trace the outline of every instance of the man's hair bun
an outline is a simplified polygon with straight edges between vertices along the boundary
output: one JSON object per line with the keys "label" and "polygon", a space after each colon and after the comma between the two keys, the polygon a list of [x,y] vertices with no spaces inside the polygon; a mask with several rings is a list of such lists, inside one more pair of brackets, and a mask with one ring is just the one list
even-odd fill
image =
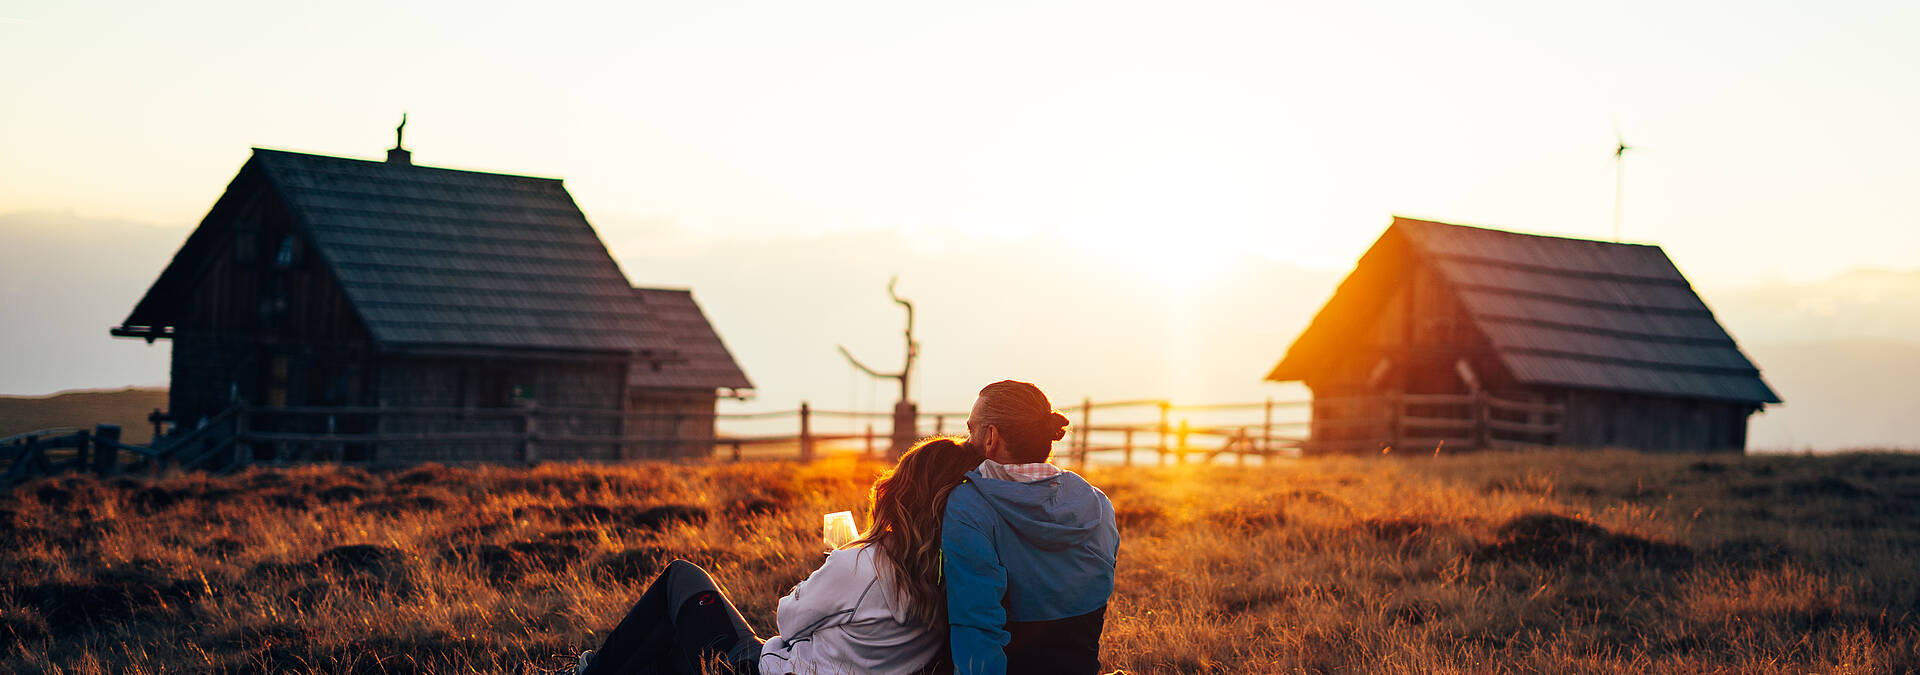
{"label": "man's hair bun", "polygon": [[1066,436],[1066,428],[1070,423],[1069,418],[1062,414],[1057,412],[1050,412],[1047,420],[1049,428],[1051,426],[1051,440],[1056,441],[1060,440]]}

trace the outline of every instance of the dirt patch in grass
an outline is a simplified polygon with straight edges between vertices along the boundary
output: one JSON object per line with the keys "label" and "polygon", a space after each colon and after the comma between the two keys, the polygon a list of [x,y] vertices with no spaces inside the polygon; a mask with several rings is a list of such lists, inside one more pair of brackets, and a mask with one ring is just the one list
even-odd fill
{"label": "dirt patch in grass", "polygon": [[224,558],[243,551],[247,548],[244,542],[231,537],[218,537],[198,546],[193,547],[196,552],[216,558]]}
{"label": "dirt patch in grass", "polygon": [[127,497],[127,501],[138,511],[145,514],[157,513],[172,508],[191,496],[189,491],[181,489],[173,489],[156,486],[140,487]]}
{"label": "dirt patch in grass", "polygon": [[241,650],[284,642],[302,643],[310,641],[315,637],[312,631],[300,625],[276,622],[249,626],[216,638],[215,643],[231,649]]}
{"label": "dirt patch in grass", "polygon": [[570,543],[579,544],[598,541],[603,537],[603,530],[588,528],[573,528],[575,529],[557,530],[541,534],[540,539],[546,541]]}
{"label": "dirt patch in grass", "polygon": [[320,566],[310,561],[291,562],[277,561],[265,561],[256,564],[247,572],[246,577],[249,581],[270,583],[277,582],[294,582],[310,580],[319,573]]}
{"label": "dirt patch in grass", "polygon": [[1354,511],[1352,507],[1347,501],[1316,489],[1298,488],[1285,491],[1276,495],[1276,499],[1283,501],[1291,501],[1323,507],[1350,514]]}
{"label": "dirt patch in grass", "polygon": [[1487,558],[1512,562],[1524,562],[1551,568],[1576,566],[1592,567],[1635,562],[1654,568],[1673,569],[1686,567],[1694,563],[1694,552],[1684,545],[1655,541],[1631,534],[1617,534],[1591,522],[1551,513],[1535,512],[1521,515],[1508,521],[1497,530],[1495,541],[1482,547],[1478,553]]}
{"label": "dirt patch in grass", "polygon": [[344,574],[389,574],[406,571],[407,555],[395,548],[366,544],[358,544],[329,548],[315,557],[314,564],[333,569]]}
{"label": "dirt patch in grass", "polygon": [[311,508],[312,502],[307,496],[298,493],[282,492],[278,492],[261,495],[263,502],[272,507],[286,510],[303,511]]}
{"label": "dirt patch in grass", "polygon": [[446,531],[442,536],[440,540],[456,545],[478,543],[482,542],[513,527],[514,523],[504,520],[482,520],[464,524]]}
{"label": "dirt patch in grass", "polygon": [[551,573],[563,571],[584,559],[586,548],[571,543],[551,541],[519,541],[503,545],[486,544],[462,546],[450,546],[442,551],[442,559],[457,565],[471,565],[483,578],[496,583],[516,582],[532,574],[543,572]]}
{"label": "dirt patch in grass", "polygon": [[1216,605],[1215,613],[1230,617],[1244,614],[1287,601],[1297,595],[1297,589],[1285,587],[1235,589],[1223,593]]}
{"label": "dirt patch in grass", "polygon": [[408,470],[391,479],[391,483],[397,485],[422,485],[453,482],[453,471],[444,465],[436,464],[426,464]]}
{"label": "dirt patch in grass", "polygon": [[21,648],[47,640],[51,635],[44,621],[20,611],[0,610],[0,655],[11,653],[17,648]]}
{"label": "dirt patch in grass", "polygon": [[43,505],[56,508],[68,506],[74,501],[74,491],[53,485],[41,485],[33,490],[31,494],[36,501]]}
{"label": "dirt patch in grass", "polygon": [[402,495],[365,502],[355,507],[358,512],[388,517],[397,517],[442,511],[449,505],[448,500],[440,496],[422,493]]}
{"label": "dirt patch in grass", "polygon": [[626,584],[644,583],[652,579],[668,561],[669,552],[659,547],[639,547],[607,555],[598,560],[591,568],[595,573],[604,575],[614,581]]}
{"label": "dirt patch in grass", "polygon": [[21,586],[11,589],[6,600],[36,609],[49,628],[59,632],[110,622],[123,622],[151,614],[189,605],[207,597],[207,586],[201,581],[172,578],[159,564],[149,561],[137,561],[100,570],[91,580],[78,583],[50,583]]}
{"label": "dirt patch in grass", "polygon": [[1376,540],[1393,543],[1411,550],[1424,549],[1447,537],[1458,533],[1459,529],[1455,524],[1421,516],[1375,516],[1362,519],[1356,527]]}
{"label": "dirt patch in grass", "polygon": [[661,530],[676,524],[700,524],[708,519],[708,511],[702,507],[678,504],[668,504],[643,509],[623,507],[613,512],[613,522],[625,527],[640,530]]}
{"label": "dirt patch in grass", "polygon": [[523,520],[535,517],[542,517],[561,524],[574,525],[591,523],[610,524],[613,518],[613,510],[608,507],[596,504],[574,504],[562,506],[538,505],[515,507],[511,513],[513,520]]}
{"label": "dirt patch in grass", "polygon": [[1124,532],[1130,530],[1151,528],[1160,524],[1165,521],[1165,513],[1159,505],[1142,501],[1129,500],[1115,505],[1115,514],[1118,527]]}
{"label": "dirt patch in grass", "polygon": [[1704,554],[1704,562],[1709,561],[1726,567],[1751,569],[1775,567],[1802,558],[1801,554],[1780,543],[1752,539],[1736,539],[1712,546]]}
{"label": "dirt patch in grass", "polygon": [[248,493],[240,490],[224,488],[213,488],[197,491],[192,494],[194,499],[204,504],[214,504],[243,501],[248,497]]}
{"label": "dirt patch in grass", "polygon": [[1209,513],[1208,518],[1211,522],[1246,533],[1254,533],[1272,530],[1287,525],[1288,518],[1283,504],[1266,500],[1253,500],[1233,504]]}
{"label": "dirt patch in grass", "polygon": [[369,494],[365,488],[358,485],[338,485],[321,490],[315,496],[321,503],[332,504],[359,501],[365,498]]}
{"label": "dirt patch in grass", "polygon": [[730,519],[740,520],[774,514],[784,510],[783,504],[759,496],[731,500],[723,510]]}
{"label": "dirt patch in grass", "polygon": [[1860,486],[1844,478],[1828,476],[1816,479],[1788,481],[1782,485],[1784,492],[1791,497],[1820,497],[1846,500],[1878,497],[1878,492]]}
{"label": "dirt patch in grass", "polygon": [[315,558],[314,564],[335,574],[334,578],[341,586],[354,591],[387,594],[402,598],[414,596],[418,589],[417,574],[405,552],[389,547],[362,544],[336,547],[324,551]]}

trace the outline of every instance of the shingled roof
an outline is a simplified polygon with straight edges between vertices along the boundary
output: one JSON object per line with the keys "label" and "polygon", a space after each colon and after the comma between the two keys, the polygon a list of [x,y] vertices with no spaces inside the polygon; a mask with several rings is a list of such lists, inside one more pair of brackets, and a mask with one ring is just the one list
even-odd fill
{"label": "shingled roof", "polygon": [[665,362],[636,360],[630,369],[628,386],[646,388],[702,389],[730,389],[737,395],[753,386],[693,297],[690,290],[636,288],[631,291],[646,311],[662,325],[675,346],[680,359]]}
{"label": "shingled roof", "polygon": [[[1373,248],[1379,250],[1397,237],[1439,274],[1508,371],[1522,384],[1551,386],[1766,404],[1781,402],[1660,247],[1517,233],[1398,217]],[[1279,381],[1301,379],[1314,358],[1315,333],[1339,332],[1324,310],[1267,379]],[[1327,307],[1365,302],[1358,271],[1341,285]]]}
{"label": "shingled roof", "polygon": [[[403,162],[379,162],[256,148],[233,185],[246,185],[249,172],[258,172],[289,210],[296,229],[305,234],[380,348],[494,348],[665,354],[673,347],[663,328],[633,298],[628,282],[560,180],[418,166]],[[167,293],[191,286],[178,256],[125,323],[129,326],[166,326],[176,303]]]}

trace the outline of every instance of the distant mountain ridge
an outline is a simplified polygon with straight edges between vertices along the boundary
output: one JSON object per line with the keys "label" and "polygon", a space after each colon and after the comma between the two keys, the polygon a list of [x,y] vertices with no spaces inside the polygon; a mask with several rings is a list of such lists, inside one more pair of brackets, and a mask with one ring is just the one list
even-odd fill
{"label": "distant mountain ridge", "polygon": [[167,408],[167,389],[129,387],[117,390],[78,390],[37,397],[0,396],[0,437],[55,427],[77,427],[90,428],[99,424],[118,424],[122,429],[122,442],[142,445],[152,439],[152,428],[147,418],[151,410]]}

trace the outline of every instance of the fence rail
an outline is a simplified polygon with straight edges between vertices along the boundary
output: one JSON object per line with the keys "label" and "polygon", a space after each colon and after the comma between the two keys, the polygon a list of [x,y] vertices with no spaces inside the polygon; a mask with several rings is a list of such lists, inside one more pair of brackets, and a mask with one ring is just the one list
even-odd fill
{"label": "fence rail", "polygon": [[[119,427],[55,428],[0,438],[0,489],[39,476],[74,471],[110,474],[168,467],[228,471],[256,463],[337,462],[378,465],[402,462],[387,452],[432,444],[511,448],[493,460],[532,462],[559,459],[815,459],[824,448],[880,456],[892,435],[893,413],[815,409],[803,402],[796,409],[702,414],[641,412],[529,405],[503,408],[409,407],[234,406],[190,428],[157,435],[149,447],[119,443]],[[1560,430],[1561,404],[1505,400],[1484,393],[1463,395],[1396,394],[1279,401],[1186,405],[1155,399],[1079,403],[1059,409],[1073,421],[1069,436],[1056,446],[1056,462],[1084,465],[1095,461],[1133,465],[1140,452],[1152,453],[1155,462],[1215,461],[1228,454],[1240,463],[1316,453],[1362,452],[1387,448],[1484,448],[1550,444]],[[966,412],[921,412],[914,420],[913,437],[963,430]]]}

